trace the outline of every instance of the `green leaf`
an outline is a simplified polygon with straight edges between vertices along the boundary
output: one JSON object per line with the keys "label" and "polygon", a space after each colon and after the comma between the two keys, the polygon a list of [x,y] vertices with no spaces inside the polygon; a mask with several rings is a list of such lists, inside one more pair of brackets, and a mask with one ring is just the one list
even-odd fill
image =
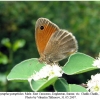
{"label": "green leaf", "polygon": [[11,71],[7,77],[8,80],[28,80],[28,79],[31,75],[36,74],[34,73],[38,71],[44,66],[43,62],[42,64],[38,62],[38,59],[34,58],[33,58],[23,61],[15,66],[14,67]]}
{"label": "green leaf", "polygon": [[15,51],[20,48],[22,48],[25,44],[25,40],[21,39],[20,40],[16,40],[13,45],[13,51]]}
{"label": "green leaf", "polygon": [[94,58],[91,57],[85,54],[81,53],[76,53],[72,55],[71,55],[68,60],[68,62],[64,65],[63,69],[64,73],[69,75],[78,74],[93,70],[98,69],[98,68],[93,66],[92,63],[93,65]]}
{"label": "green leaf", "polygon": [[3,39],[2,39],[1,43],[8,48],[12,48],[10,47],[12,46],[10,41],[9,38],[5,38]]}
{"label": "green leaf", "polygon": [[60,92],[87,92],[87,90],[83,87],[79,85],[73,84],[68,84],[65,79],[61,78],[60,78],[55,82],[54,87],[55,91]]}
{"label": "green leaf", "polygon": [[68,84],[65,79],[61,78],[60,78],[55,82],[54,87],[55,91],[61,92],[65,92],[69,91],[69,89]]}
{"label": "green leaf", "polygon": [[57,77],[53,77],[53,78],[49,80],[45,79],[36,81],[32,80],[30,84],[31,87],[33,91],[38,91],[42,90],[51,85],[57,80]]}
{"label": "green leaf", "polygon": [[69,84],[69,92],[89,92],[85,89],[87,88],[85,88],[80,85],[73,84]]}
{"label": "green leaf", "polygon": [[0,53],[0,63],[3,64],[7,64],[8,63],[8,59],[6,55],[1,52]]}
{"label": "green leaf", "polygon": [[48,80],[46,79],[35,81],[32,79],[31,80],[31,76],[37,72],[44,66],[46,65],[42,63],[42,64],[37,61],[39,60],[35,58],[31,58],[33,59],[30,59],[23,61],[15,66],[11,71],[7,77],[8,80],[22,80],[20,81],[24,80],[28,80],[33,91],[39,91],[44,89],[55,82],[57,79],[57,77],[55,77],[51,79]]}

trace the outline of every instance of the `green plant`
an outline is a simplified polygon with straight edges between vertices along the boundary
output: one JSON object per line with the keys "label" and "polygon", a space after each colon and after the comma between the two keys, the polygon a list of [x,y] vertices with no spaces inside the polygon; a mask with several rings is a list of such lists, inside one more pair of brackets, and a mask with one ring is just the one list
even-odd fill
{"label": "green plant", "polygon": [[[5,47],[6,47],[8,51],[8,55],[7,55],[0,51],[0,64],[1,64],[5,65],[8,70],[9,67],[7,66],[10,66],[10,68],[13,62],[13,58],[15,51],[16,53],[18,49],[23,47],[25,44],[25,40],[21,39],[14,41],[14,43],[11,43],[9,38],[4,38],[1,40],[1,44]],[[0,71],[0,91],[7,91],[8,82],[6,78],[7,71],[6,73],[1,73]]]}
{"label": "green plant", "polygon": [[20,39],[13,42],[15,43],[11,43],[9,38],[3,38],[1,41],[2,45],[3,45],[8,48],[9,54],[9,58],[5,55],[1,53],[2,59],[1,59],[3,63],[5,59],[6,62],[8,62],[8,59],[9,59],[10,62],[12,62],[13,58],[13,53],[17,51],[18,49],[23,47],[25,44],[25,40],[24,39]]}
{"label": "green plant", "polygon": [[[66,80],[63,77],[61,78],[56,77],[56,76],[50,79],[45,78],[38,80],[35,81],[33,78],[30,78],[37,73],[35,72],[39,72],[44,65],[45,67],[45,64],[43,64],[39,63],[37,58],[33,58],[31,59],[30,59],[23,61],[15,66],[11,71],[7,77],[8,80],[27,80],[29,82],[30,86],[33,91],[43,91],[45,88],[51,86],[49,85],[53,85],[54,91],[61,92],[86,92],[87,90],[83,87],[79,85],[75,84],[68,84]],[[82,73],[97,69],[99,68],[93,66],[92,63],[93,65],[94,58],[91,57],[85,54],[81,53],[77,52],[79,53],[76,53],[70,56],[67,63],[62,67],[62,69],[64,73],[65,74],[69,75],[73,75]]]}

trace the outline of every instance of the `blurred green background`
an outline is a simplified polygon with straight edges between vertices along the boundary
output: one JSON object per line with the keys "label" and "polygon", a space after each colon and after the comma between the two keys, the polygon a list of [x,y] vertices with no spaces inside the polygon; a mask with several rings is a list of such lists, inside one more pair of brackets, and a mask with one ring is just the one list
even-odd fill
{"label": "blurred green background", "polygon": [[[73,33],[78,41],[79,49],[78,51],[89,55],[93,57],[97,57],[100,51],[100,2],[98,1],[91,2],[83,1],[78,2],[72,1],[55,1],[57,2],[51,1],[44,2],[42,1],[35,1],[27,2],[29,1],[17,2],[9,2],[5,1],[7,2],[0,2],[0,91],[32,91],[29,86],[28,82],[17,82],[11,81],[7,82],[6,77],[14,66],[24,60],[31,58],[38,58],[39,56],[36,46],[34,35],[35,35],[35,31],[34,29],[36,20],[40,17],[44,17],[49,19],[53,22],[57,24],[60,28],[65,29]],[[89,79],[91,74],[96,74],[94,73],[100,72],[98,69],[97,71],[93,71],[86,73],[78,75],[68,76],[64,75],[64,76],[69,83],[73,83],[80,84],[84,82],[84,83]],[[46,89],[49,91],[52,91],[52,87],[50,87]],[[67,59],[61,62],[61,65],[65,63]]]}

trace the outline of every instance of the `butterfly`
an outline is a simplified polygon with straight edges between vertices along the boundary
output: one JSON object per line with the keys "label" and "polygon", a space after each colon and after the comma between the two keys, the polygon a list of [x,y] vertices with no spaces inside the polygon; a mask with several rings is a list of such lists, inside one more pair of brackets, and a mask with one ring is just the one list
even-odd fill
{"label": "butterfly", "polygon": [[36,21],[35,32],[35,38],[38,51],[40,56],[39,60],[40,62],[44,62],[48,64],[57,63],[62,60],[66,58],[72,54],[76,52],[77,52],[78,48],[77,40],[76,39],[74,35],[70,32],[66,30],[62,29],[61,29],[55,24],[48,19],[46,18],[40,18]]}

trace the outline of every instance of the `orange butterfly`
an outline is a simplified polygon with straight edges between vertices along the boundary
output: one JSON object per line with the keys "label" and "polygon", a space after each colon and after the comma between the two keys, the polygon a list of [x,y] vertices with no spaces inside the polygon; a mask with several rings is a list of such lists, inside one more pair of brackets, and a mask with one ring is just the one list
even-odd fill
{"label": "orange butterfly", "polygon": [[45,18],[39,18],[36,23],[35,30],[35,37],[38,50],[38,51],[40,55],[39,61],[42,62],[46,62],[48,64],[52,63],[56,63],[63,59],[64,59],[73,53],[74,53],[78,50],[78,46],[77,41],[73,35],[73,34],[67,31],[68,30],[61,29],[55,24],[53,23],[49,20]]}

